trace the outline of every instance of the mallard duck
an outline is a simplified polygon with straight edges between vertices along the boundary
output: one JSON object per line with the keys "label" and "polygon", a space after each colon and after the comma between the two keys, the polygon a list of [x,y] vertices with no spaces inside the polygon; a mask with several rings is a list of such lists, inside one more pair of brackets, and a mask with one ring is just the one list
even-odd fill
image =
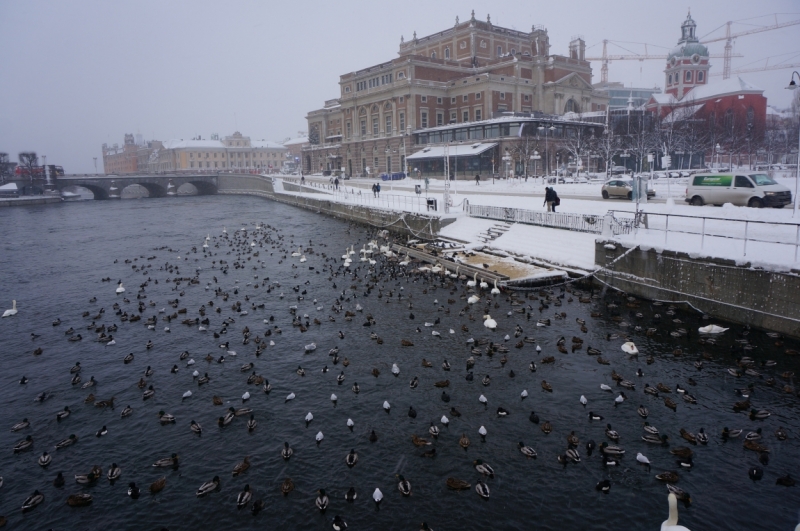
{"label": "mallard duck", "polygon": [[33,444],[33,438],[29,434],[26,438],[16,443],[13,448],[13,452],[16,454],[31,449]]}
{"label": "mallard duck", "polygon": [[121,414],[121,418],[124,418],[129,416],[133,413],[133,409],[128,405],[122,410]]}
{"label": "mallard duck", "polygon": [[463,434],[459,440],[459,445],[466,450],[469,446],[470,445],[470,441],[468,437],[467,437],[465,433],[461,433]]}
{"label": "mallard duck", "polygon": [[613,445],[609,446],[606,442],[602,442],[600,446],[600,450],[604,455],[608,455],[616,457],[622,456],[625,454],[625,450],[618,446]]}
{"label": "mallard duck", "polygon": [[160,423],[163,425],[171,423],[175,423],[176,420],[174,416],[161,410],[158,414]]}
{"label": "mallard duck", "polygon": [[295,487],[291,479],[287,477],[283,482],[281,486],[281,492],[282,492],[284,496],[289,496],[288,495]]}
{"label": "mallard duck", "polygon": [[749,416],[750,420],[763,420],[767,418],[772,415],[766,410],[764,409],[759,410],[751,409]]}
{"label": "mallard duck", "polygon": [[545,380],[544,379],[541,383],[541,386],[543,390],[550,392],[552,392],[552,385],[550,384]]}
{"label": "mallard duck", "polygon": [[783,441],[787,439],[788,439],[788,434],[784,428],[780,427],[775,431],[775,435],[777,439]]}
{"label": "mallard duck", "polygon": [[398,485],[398,490],[405,496],[410,496],[412,492],[411,486],[409,481],[405,479],[403,475],[398,475],[399,482]]}
{"label": "mallard duck", "polygon": [[664,397],[664,405],[674,411],[676,411],[677,407],[676,403],[670,398],[668,397]]}
{"label": "mallard duck", "polygon": [[446,481],[447,487],[453,490],[465,490],[470,488],[471,484],[466,481],[451,477],[448,477]]}
{"label": "mallard duck", "polygon": [[23,421],[19,422],[12,426],[11,431],[14,432],[21,431],[21,430],[30,426],[30,423],[27,418],[24,418]]}
{"label": "mallard duck", "polygon": [[196,421],[192,420],[190,424],[190,429],[195,433],[199,435],[203,434],[202,433],[202,428]]}
{"label": "mallard duck", "polygon": [[666,393],[670,393],[672,392],[671,388],[666,385],[662,383],[658,383],[656,387],[661,392]]}
{"label": "mallard duck", "polygon": [[56,413],[56,421],[60,421],[68,417],[71,413],[71,411],[68,406],[65,406],[63,410]]}
{"label": "mallard duck", "polygon": [[252,492],[251,492],[249,484],[246,484],[242,492],[239,493],[237,497],[237,509],[241,509],[247,507],[251,500],[252,496]]}
{"label": "mallard duck", "polygon": [[143,400],[147,400],[153,396],[154,396],[155,392],[155,391],[152,385],[150,385],[147,390],[144,391],[142,397]]}
{"label": "mallard duck", "polygon": [[35,490],[31,495],[27,497],[23,503],[21,508],[24,513],[31,510],[40,504],[44,501],[44,495],[37,490]]}
{"label": "mallard duck", "polygon": [[494,471],[491,466],[479,459],[472,462],[478,472],[489,477],[490,478],[494,478]]}
{"label": "mallard duck", "polygon": [[522,454],[529,458],[537,458],[537,452],[531,447],[524,444],[521,440],[518,444],[519,449]]}
{"label": "mallard duck", "polygon": [[283,447],[281,451],[281,455],[284,460],[288,460],[293,454],[293,449],[289,446],[288,442],[285,442]]}
{"label": "mallard duck", "polygon": [[653,444],[660,444],[665,446],[667,445],[668,437],[667,435],[662,435],[660,436],[656,434],[649,433],[645,433],[641,438],[645,442]]}
{"label": "mallard duck", "polygon": [[204,482],[198,489],[196,493],[196,497],[201,497],[206,495],[218,489],[220,485],[220,480],[218,476],[214,476],[214,478],[210,481]]}
{"label": "mallard duck", "polygon": [[347,466],[351,468],[357,464],[358,460],[358,454],[353,450],[355,449],[351,449],[351,450],[346,456],[346,462]]}
{"label": "mallard duck", "polygon": [[693,456],[693,452],[690,448],[686,447],[675,447],[670,449],[670,453],[680,458],[690,458]]}
{"label": "mallard duck", "polygon": [[432,443],[425,439],[418,437],[416,434],[412,434],[412,435],[411,439],[413,444],[418,447],[432,445],[430,444]]}
{"label": "mallard duck", "polygon": [[647,422],[645,422],[643,426],[644,431],[651,434],[658,435],[659,433],[658,429],[654,426],[651,425]]}
{"label": "mallard duck", "polygon": [[692,444],[697,444],[697,440],[695,435],[692,433],[681,427],[680,431],[681,437]]}
{"label": "mallard duck", "polygon": [[724,427],[722,431],[722,436],[724,439],[731,438],[736,438],[740,436],[743,431],[744,430],[738,429],[730,430],[729,428],[725,427]]}
{"label": "mallard duck", "polygon": [[51,462],[52,460],[52,456],[46,452],[43,452],[41,456],[38,459],[38,464],[43,467],[47,467]]}
{"label": "mallard duck", "polygon": [[82,484],[91,484],[101,477],[102,473],[102,469],[98,466],[94,465],[88,474],[74,475],[75,479],[77,483]]}
{"label": "mallard duck", "polygon": [[62,440],[55,445],[55,447],[57,450],[65,448],[77,442],[78,440],[77,435],[71,434],[70,436]]}
{"label": "mallard duck", "polygon": [[173,453],[170,457],[162,458],[153,463],[152,467],[177,467],[179,463],[179,459],[177,454]]}
{"label": "mallard duck", "polygon": [[659,395],[659,391],[655,388],[649,385],[650,384],[645,384],[644,391],[647,394],[658,397]]}
{"label": "mallard duck", "polygon": [[551,421],[545,421],[541,424],[540,429],[546,434],[548,434],[552,432],[552,426],[550,422]]}
{"label": "mallard duck", "polygon": [[566,437],[568,445],[577,447],[578,445],[579,447],[579,438],[575,435],[574,431],[571,431],[569,435]]}
{"label": "mallard duck", "polygon": [[706,445],[708,442],[708,435],[705,433],[703,428],[700,428],[699,432],[696,435],[696,440],[701,444]]}
{"label": "mallard duck", "polygon": [[608,423],[605,432],[606,436],[610,439],[615,442],[618,442],[620,437],[617,431],[612,429],[611,425],[609,424]]}
{"label": "mallard duck", "polygon": [[678,474],[672,471],[668,471],[655,475],[656,479],[663,481],[667,483],[674,483],[678,482],[679,478]]}
{"label": "mallard duck", "polygon": [[250,467],[250,463],[249,456],[245,456],[243,461],[236,464],[233,469],[232,475],[237,476],[245,472]]}
{"label": "mallard duck", "polygon": [[578,450],[575,448],[568,448],[565,453],[564,455],[571,461],[576,463],[580,462],[581,459]]}
{"label": "mallard duck", "polygon": [[796,482],[795,481],[789,474],[784,475],[786,476],[780,476],[776,481],[776,485],[779,485],[789,487],[794,486]]}
{"label": "mallard duck", "polygon": [[255,429],[257,425],[257,421],[255,419],[253,414],[251,414],[246,424],[246,426],[249,432],[251,432]]}
{"label": "mallard duck", "polygon": [[107,470],[107,479],[112,482],[120,477],[122,471],[120,467],[116,463],[112,463],[111,467]]}
{"label": "mallard duck", "polygon": [[480,479],[478,479],[475,490],[482,498],[487,499],[490,497],[490,491],[488,486]]}

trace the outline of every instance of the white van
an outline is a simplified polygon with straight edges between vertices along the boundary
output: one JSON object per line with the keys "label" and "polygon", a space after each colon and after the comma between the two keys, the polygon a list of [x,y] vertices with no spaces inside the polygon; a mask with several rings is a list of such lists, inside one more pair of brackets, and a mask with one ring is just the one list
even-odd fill
{"label": "white van", "polygon": [[781,208],[792,203],[791,190],[773,181],[765,172],[741,172],[737,171],[732,173],[700,173],[691,178],[686,191],[685,201],[691,205],[700,206],[707,204],[721,205],[727,203],[758,208],[767,207]]}

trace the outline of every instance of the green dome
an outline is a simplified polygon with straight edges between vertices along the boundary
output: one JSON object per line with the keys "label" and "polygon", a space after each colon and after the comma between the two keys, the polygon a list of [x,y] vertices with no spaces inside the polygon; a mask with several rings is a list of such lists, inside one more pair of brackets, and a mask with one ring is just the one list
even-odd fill
{"label": "green dome", "polygon": [[684,44],[681,44],[671,50],[668,56],[668,60],[674,57],[690,57],[696,54],[702,57],[708,57],[709,53],[707,47],[697,42],[689,42]]}

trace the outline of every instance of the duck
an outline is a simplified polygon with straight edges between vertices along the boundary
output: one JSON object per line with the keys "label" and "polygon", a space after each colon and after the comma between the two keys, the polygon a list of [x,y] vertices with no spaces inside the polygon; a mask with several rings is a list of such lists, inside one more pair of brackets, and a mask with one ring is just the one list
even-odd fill
{"label": "duck", "polygon": [[77,442],[78,440],[77,435],[71,434],[70,436],[62,440],[55,445],[55,447],[57,450],[65,448]]}
{"label": "duck", "polygon": [[602,442],[600,446],[600,450],[604,455],[608,455],[616,457],[625,455],[625,450],[618,446],[611,445],[610,447],[606,442]]}
{"label": "duck", "polygon": [[52,456],[45,451],[42,454],[38,459],[38,463],[42,468],[46,467],[50,464],[52,460]]}
{"label": "duck", "polygon": [[740,429],[735,429],[731,430],[727,427],[724,427],[722,431],[722,435],[723,439],[734,438],[738,438],[741,434],[744,431]]}
{"label": "duck", "polygon": [[246,484],[242,492],[239,493],[237,497],[237,509],[241,509],[246,507],[250,503],[252,496],[252,492],[251,492],[249,484]]}
{"label": "duck", "polygon": [[771,416],[771,415],[767,410],[763,409],[759,410],[751,409],[749,416],[751,420],[763,420]]}
{"label": "duck", "polygon": [[174,453],[169,457],[159,459],[153,463],[152,467],[160,467],[158,468],[170,467],[177,468],[179,462],[178,454]]}
{"label": "duck", "polygon": [[104,424],[101,429],[96,432],[96,437],[101,437],[107,434],[108,432],[108,430],[106,426]]}
{"label": "duck", "polygon": [[668,436],[666,435],[659,435],[650,433],[646,433],[640,438],[645,442],[653,444],[660,444],[664,446],[667,446]]}
{"label": "duck", "polygon": [[214,478],[210,481],[204,482],[198,489],[196,493],[196,497],[201,497],[206,495],[218,489],[220,485],[220,480],[218,476],[214,476]]}
{"label": "duck", "polygon": [[470,445],[470,441],[468,437],[467,437],[465,433],[462,433],[462,435],[459,440],[459,445],[466,450],[469,446]]}
{"label": "duck", "polygon": [[232,473],[233,476],[237,476],[245,472],[250,467],[250,463],[249,456],[245,456],[245,458],[234,466]]}
{"label": "duck", "polygon": [[112,482],[120,477],[122,471],[120,467],[116,463],[112,463],[112,464],[107,473],[107,479]]}
{"label": "duck", "polygon": [[10,431],[14,432],[21,431],[21,430],[30,426],[30,421],[26,418],[25,418],[20,422],[19,422],[12,426],[11,430]]}
{"label": "duck", "polygon": [[405,479],[403,475],[398,475],[399,482],[398,485],[398,489],[402,494],[402,495],[406,497],[411,495],[412,493],[411,485],[409,481]]}
{"label": "duck", "polygon": [[446,486],[453,490],[464,490],[468,489],[472,486],[469,482],[452,477],[448,477],[446,481]]}
{"label": "duck", "polygon": [[746,434],[745,439],[745,440],[750,441],[757,441],[762,439],[762,428],[758,427],[756,431],[752,431]]}
{"label": "duck", "polygon": [[699,432],[696,435],[697,442],[701,444],[706,445],[708,442],[708,435],[705,433],[703,428],[700,428]]}
{"label": "duck", "polygon": [[483,461],[479,459],[474,461],[473,460],[473,465],[478,472],[489,477],[490,478],[494,478],[494,471],[492,467],[488,464],[483,462]]}
{"label": "duck", "polygon": [[[35,490],[31,495],[27,497],[23,503],[21,508],[24,513],[33,509],[44,501],[44,495],[37,490]],[[7,317],[5,314],[2,316]],[[6,310],[7,312],[11,310]]]}
{"label": "duck", "polygon": [[656,475],[655,478],[666,483],[674,483],[678,482],[679,478],[678,474],[673,471],[668,471]]}
{"label": "duck", "polygon": [[613,430],[610,424],[607,424],[607,426],[605,432],[606,436],[610,439],[615,442],[618,442],[620,438],[619,433],[615,430]]}
{"label": "duck", "polygon": [[690,458],[693,456],[693,452],[690,448],[686,447],[675,447],[670,449],[670,453],[680,458]]}
{"label": "duck", "polygon": [[546,434],[548,434],[552,432],[552,426],[550,421],[544,421],[540,427],[541,430]]}
{"label": "duck", "polygon": [[695,435],[693,433],[689,432],[683,428],[681,428],[680,431],[681,437],[683,438],[692,444],[697,444],[697,440]]}
{"label": "duck", "polygon": [[482,498],[487,499],[490,497],[490,491],[488,486],[479,478],[476,485],[476,491]]}
{"label": "duck", "polygon": [[158,414],[160,423],[163,425],[171,423],[175,423],[176,420],[174,416],[161,410]]}
{"label": "duck", "polygon": [[139,487],[137,487],[135,482],[130,482],[128,486],[129,486],[127,493],[130,498],[134,499],[138,499],[140,495],[140,491]]}
{"label": "duck", "polygon": [[591,411],[590,411],[588,415],[588,418],[591,420],[597,420],[599,421],[604,419],[604,417]]}
{"label": "duck", "polygon": [[88,474],[78,475],[74,476],[77,483],[82,484],[93,484],[102,474],[102,469],[97,466],[93,466]]}

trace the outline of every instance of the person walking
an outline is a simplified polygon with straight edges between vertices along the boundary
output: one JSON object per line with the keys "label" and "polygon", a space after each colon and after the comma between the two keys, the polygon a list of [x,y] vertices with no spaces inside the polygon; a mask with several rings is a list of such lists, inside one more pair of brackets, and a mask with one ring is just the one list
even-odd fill
{"label": "person walking", "polygon": [[338,191],[339,181],[338,177],[336,177],[334,181],[334,185],[336,190]]}
{"label": "person walking", "polygon": [[380,195],[381,188],[380,183],[376,183],[376,187],[377,197],[381,196]]}
{"label": "person walking", "polygon": [[560,199],[557,194],[555,190],[551,187],[552,201],[552,212],[556,213],[556,207],[560,205]]}
{"label": "person walking", "polygon": [[477,174],[475,176],[476,185],[480,185],[480,176],[481,175]]}
{"label": "person walking", "polygon": [[375,183],[374,182],[372,186],[373,196],[376,197],[377,197],[377,184]]}
{"label": "person walking", "polygon": [[553,204],[553,198],[552,200],[553,193],[551,188],[546,186],[543,206],[546,205],[547,207],[547,212],[552,212]]}

